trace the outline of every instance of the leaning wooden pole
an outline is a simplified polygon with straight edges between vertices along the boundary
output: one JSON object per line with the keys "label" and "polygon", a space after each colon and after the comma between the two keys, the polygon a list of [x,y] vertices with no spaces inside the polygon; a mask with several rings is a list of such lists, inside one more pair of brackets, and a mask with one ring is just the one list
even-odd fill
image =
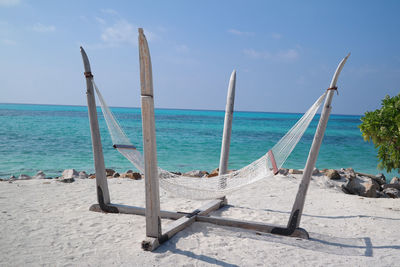
{"label": "leaning wooden pole", "polygon": [[89,117],[91,134],[93,153],[94,161],[95,165],[96,179],[96,185],[98,202],[102,210],[108,212],[110,207],[106,206],[110,203],[110,197],[106,177],[106,173],[103,154],[100,134],[98,121],[97,114],[95,98],[93,87],[93,78],[89,61],[84,49],[80,47],[82,57],[85,71],[84,74],[86,78],[88,111]]}
{"label": "leaning wooden pole", "polygon": [[[223,134],[221,149],[220,161],[219,168],[219,175],[227,174],[228,163],[229,157],[230,145],[232,126],[234,107],[235,94],[236,74],[236,70],[233,70],[231,75],[228,89],[226,107],[225,112],[225,116]],[[220,184],[221,188],[226,188],[226,181],[221,178]]]}
{"label": "leaning wooden pole", "polygon": [[302,214],[305,201],[306,194],[308,189],[311,178],[319,152],[320,148],[324,135],[331,110],[332,109],[331,104],[334,94],[336,90],[336,86],[338,78],[350,54],[348,54],[339,64],[332,79],[326,98],[321,116],[313,141],[309,154],[305,167],[301,183],[300,184],[287,226],[287,231],[293,231],[299,226]]}
{"label": "leaning wooden pole", "polygon": [[160,206],[159,193],[159,186],[157,164],[156,141],[155,129],[154,108],[153,90],[152,69],[149,48],[142,28],[139,28],[139,49],[140,71],[142,115],[142,125],[145,168],[145,184],[146,206],[145,214],[146,218],[146,236],[156,238],[161,238]]}

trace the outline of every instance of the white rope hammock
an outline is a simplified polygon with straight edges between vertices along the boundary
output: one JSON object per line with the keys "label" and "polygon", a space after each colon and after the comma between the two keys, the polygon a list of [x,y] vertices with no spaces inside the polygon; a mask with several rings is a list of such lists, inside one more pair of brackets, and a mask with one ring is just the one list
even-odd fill
{"label": "white rope hammock", "polygon": [[[327,93],[327,91],[317,99],[317,100],[297,122],[275,145],[270,151],[258,159],[246,166],[238,170],[228,174],[206,178],[188,177],[172,173],[162,169],[158,168],[159,181],[160,187],[178,197],[194,199],[210,199],[222,197],[244,186],[255,182],[263,178],[272,177],[284,163],[303,135],[322,103]],[[130,141],[122,129],[104,100],[92,77],[92,83],[99,99],[101,104],[101,108],[105,119],[115,148],[133,164],[139,171],[144,172],[144,160],[142,155]]]}

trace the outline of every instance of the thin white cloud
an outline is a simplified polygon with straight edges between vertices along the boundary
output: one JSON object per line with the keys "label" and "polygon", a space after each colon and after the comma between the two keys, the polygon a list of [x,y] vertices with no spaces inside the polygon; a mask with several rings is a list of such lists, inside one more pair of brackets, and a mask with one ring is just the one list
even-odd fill
{"label": "thin white cloud", "polygon": [[[89,46],[99,49],[111,47],[116,47],[124,45],[137,45],[137,39],[138,33],[137,26],[131,23],[119,15],[118,12],[112,9],[102,9],[101,12],[105,14],[109,14],[114,15],[110,17],[105,15],[103,16],[95,16],[94,19],[98,24],[101,31],[100,36],[101,42]],[[148,41],[150,42],[157,38],[157,37],[153,32],[147,31],[145,33]]]}
{"label": "thin white cloud", "polygon": [[111,45],[116,46],[123,44],[136,44],[137,40],[137,30],[135,26],[131,24],[124,20],[120,20],[113,25],[105,28],[102,33],[101,35],[101,39],[107,44]]}
{"label": "thin white cloud", "polygon": [[20,4],[22,2],[19,0],[0,0],[0,6],[8,7],[12,6],[16,6]]}
{"label": "thin white cloud", "polygon": [[116,10],[112,9],[101,9],[101,12],[106,13],[104,14],[118,15],[118,12]]}
{"label": "thin white cloud", "polygon": [[40,23],[36,23],[32,28],[33,31],[44,33],[47,32],[54,32],[56,29],[56,27],[52,25],[44,25]]}
{"label": "thin white cloud", "polygon": [[175,48],[177,52],[181,53],[185,53],[189,51],[189,49],[187,45],[183,44],[181,45],[176,45]]}
{"label": "thin white cloud", "polygon": [[284,36],[282,34],[276,33],[272,33],[271,36],[272,38],[278,40],[282,38]]}
{"label": "thin white cloud", "polygon": [[251,58],[258,59],[269,59],[271,58],[271,54],[269,52],[263,51],[257,51],[253,49],[245,49],[243,52],[245,55]]}
{"label": "thin white cloud", "polygon": [[8,46],[13,46],[17,44],[17,42],[13,40],[9,39],[3,39],[2,38],[1,43]]}
{"label": "thin white cloud", "polygon": [[294,49],[290,49],[282,51],[280,51],[276,53],[272,53],[268,51],[259,51],[252,49],[245,49],[244,48],[243,53],[250,58],[257,59],[269,60],[284,61],[292,61],[296,60],[299,56],[299,53]]}
{"label": "thin white cloud", "polygon": [[240,31],[236,29],[230,29],[229,28],[228,33],[238,36],[253,36],[254,34],[255,33],[251,32]]}
{"label": "thin white cloud", "polygon": [[82,15],[78,17],[80,18],[80,19],[85,22],[88,22],[89,20],[86,16]]}
{"label": "thin white cloud", "polygon": [[277,54],[277,58],[285,60],[296,60],[299,56],[298,52],[294,49],[290,49],[285,51],[281,51]]}
{"label": "thin white cloud", "polygon": [[99,24],[104,25],[106,24],[106,22],[103,18],[97,17],[95,17],[95,19]]}

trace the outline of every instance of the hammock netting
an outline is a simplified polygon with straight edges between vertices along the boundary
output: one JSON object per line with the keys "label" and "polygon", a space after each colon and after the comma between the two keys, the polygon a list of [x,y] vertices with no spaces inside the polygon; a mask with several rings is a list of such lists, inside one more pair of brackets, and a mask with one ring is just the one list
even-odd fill
{"label": "hammock netting", "polygon": [[[317,100],[287,133],[268,152],[258,159],[243,168],[227,174],[207,178],[189,177],[175,174],[165,170],[158,168],[159,184],[162,189],[178,197],[193,199],[212,199],[222,197],[232,192],[261,179],[274,176],[273,167],[278,169],[282,166],[301,138],[321,105],[327,93],[327,91],[317,99]],[[92,77],[92,83],[95,90],[100,101],[102,111],[111,136],[114,147],[136,167],[140,172],[144,173],[144,159],[142,155],[130,141],[107,105]]]}

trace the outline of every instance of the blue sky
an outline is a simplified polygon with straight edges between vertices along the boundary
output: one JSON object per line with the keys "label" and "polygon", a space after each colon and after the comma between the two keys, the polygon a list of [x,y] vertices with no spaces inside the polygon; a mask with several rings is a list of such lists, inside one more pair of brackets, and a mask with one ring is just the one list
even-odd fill
{"label": "blue sky", "polygon": [[96,82],[111,106],[140,107],[139,65],[138,61],[137,28],[142,26],[149,41],[152,60],[156,108],[224,109],[229,78],[233,69],[237,70],[235,110],[279,112],[304,112],[328,86],[338,63],[350,51],[351,55],[338,82],[339,92],[333,103],[333,114],[362,114],[366,111],[379,108],[381,99],[387,94],[392,96],[399,93],[400,73],[400,1],[121,1],[82,1],[0,0],[0,83],[1,103],[22,103],[86,105],[85,84],[79,46],[83,45],[89,57]]}

